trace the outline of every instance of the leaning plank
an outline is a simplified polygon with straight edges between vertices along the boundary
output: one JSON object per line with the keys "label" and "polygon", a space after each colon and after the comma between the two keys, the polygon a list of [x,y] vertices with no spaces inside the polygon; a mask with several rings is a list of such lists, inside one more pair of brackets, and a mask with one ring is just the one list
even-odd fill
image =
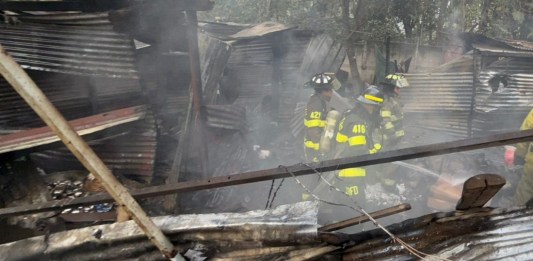
{"label": "leaning plank", "polygon": [[176,257],[177,260],[184,260],[180,255],[176,253],[172,244],[169,240],[147,215],[141,207],[129,193],[125,187],[121,184],[102,161],[81,137],[75,132],[62,115],[35,83],[12,57],[0,46],[0,73],[5,79],[63,142],[67,147],[86,168],[97,177],[107,191],[119,205],[123,206],[142,230],[152,242],[163,254],[169,258]]}

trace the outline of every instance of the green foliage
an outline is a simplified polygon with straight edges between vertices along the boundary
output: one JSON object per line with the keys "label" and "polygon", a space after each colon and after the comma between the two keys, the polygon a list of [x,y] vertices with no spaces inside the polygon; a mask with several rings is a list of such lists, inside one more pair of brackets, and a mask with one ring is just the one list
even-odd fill
{"label": "green foliage", "polygon": [[306,29],[325,30],[341,39],[368,39],[383,40],[388,36],[398,40],[416,41],[419,37],[423,43],[439,43],[439,37],[465,31],[478,32],[494,37],[520,39],[531,39],[533,34],[532,26],[533,20],[533,0],[348,0],[349,5],[349,18],[343,17],[342,0],[216,0],[214,9],[208,12],[201,12],[199,17],[203,20],[227,22],[248,23],[257,23],[265,21],[276,21]]}

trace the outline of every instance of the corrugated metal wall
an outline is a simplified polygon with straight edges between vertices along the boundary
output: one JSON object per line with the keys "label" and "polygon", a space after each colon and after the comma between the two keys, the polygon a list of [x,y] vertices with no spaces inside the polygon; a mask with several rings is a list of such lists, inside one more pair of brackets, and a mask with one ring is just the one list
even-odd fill
{"label": "corrugated metal wall", "polygon": [[15,25],[1,24],[0,29],[0,42],[5,48],[22,67],[26,69],[82,75],[92,75],[116,78],[138,78],[135,65],[133,41],[126,35],[117,33],[109,29],[66,26],[44,25],[33,25],[21,24]]}
{"label": "corrugated metal wall", "polygon": [[421,74],[407,74],[406,76],[412,86],[402,89],[401,100],[404,105],[405,120],[405,124],[417,127],[425,128],[442,132],[463,138],[468,137],[468,120],[472,99],[473,73],[443,73]]}
{"label": "corrugated metal wall", "polygon": [[227,66],[232,74],[231,78],[237,81],[235,93],[238,93],[238,99],[234,102],[252,109],[262,102],[261,101],[264,96],[272,94],[273,58],[272,44],[269,38],[265,37],[261,37],[248,41],[241,41],[232,46],[233,50],[228,62]]}
{"label": "corrugated metal wall", "polygon": [[[485,68],[480,71],[478,80],[476,86],[476,94],[473,127],[473,135],[485,135],[491,133],[498,133],[518,130],[524,118],[533,106],[533,59],[529,58],[504,58],[506,59],[497,60],[489,64]],[[502,76],[507,80],[507,87],[503,82],[500,84],[490,84],[491,80],[499,75]]]}

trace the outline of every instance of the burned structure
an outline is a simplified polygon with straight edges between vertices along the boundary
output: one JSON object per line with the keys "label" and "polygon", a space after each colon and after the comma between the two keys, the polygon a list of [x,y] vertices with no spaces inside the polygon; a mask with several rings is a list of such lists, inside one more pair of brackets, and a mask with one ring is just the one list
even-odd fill
{"label": "burned structure", "polygon": [[[490,184],[448,199],[454,210],[459,199],[462,211],[429,215],[388,227],[393,236],[380,230],[354,234],[337,233],[337,229],[370,220],[368,215],[321,228],[317,222],[318,202],[304,202],[272,208],[274,199],[285,177],[292,181],[301,176],[351,167],[387,163],[530,140],[533,132],[500,134],[515,129],[510,121],[493,127],[491,119],[527,111],[528,44],[470,38],[474,51],[473,57],[443,67],[441,72],[408,75],[413,85],[404,96],[408,117],[414,127],[424,119],[424,126],[463,138],[495,133],[499,135],[385,152],[381,154],[327,161],[311,165],[300,164],[298,123],[301,103],[308,94],[301,88],[308,77],[322,71],[338,71],[346,56],[343,46],[325,33],[303,30],[273,22],[251,25],[197,21],[196,11],[210,9],[210,1],[164,1],[91,0],[91,4],[74,1],[0,1],[5,23],[0,28],[0,43],[24,69],[108,167],[141,203],[157,225],[178,253],[192,260],[214,259],[305,260],[321,257],[346,260],[399,258],[408,259],[428,254],[448,258],[505,258],[529,256],[528,229],[515,234],[520,226],[528,226],[532,218],[529,209],[495,210],[483,207],[490,198],[481,196]],[[15,260],[112,260],[133,259],[162,260],[166,259],[145,236],[145,228],[131,221],[114,223],[118,211],[112,204],[116,199],[104,193],[102,185],[92,181],[84,168],[59,141],[53,129],[43,126],[39,118],[5,80],[0,82],[0,156],[1,220],[6,229],[14,229],[5,222],[35,229],[2,241],[22,240],[0,245],[0,256]],[[404,204],[372,215],[385,216],[409,210],[410,206]],[[260,158],[257,150],[273,151],[270,159]],[[429,92],[439,95],[438,103],[423,94]],[[230,213],[264,208],[266,198],[267,210],[242,213]],[[504,100],[520,100],[520,106],[511,106]],[[202,213],[211,214],[170,216],[164,214]],[[456,73],[464,64],[473,70]],[[274,192],[274,181],[282,179]],[[457,238],[463,238],[460,243],[450,244]],[[495,44],[487,48],[479,42]]]}

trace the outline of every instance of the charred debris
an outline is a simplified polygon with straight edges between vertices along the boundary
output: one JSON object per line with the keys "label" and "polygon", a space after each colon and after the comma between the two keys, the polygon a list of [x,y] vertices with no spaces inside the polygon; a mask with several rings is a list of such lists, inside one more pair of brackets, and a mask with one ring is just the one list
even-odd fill
{"label": "charred debris", "polygon": [[[530,109],[532,80],[533,43],[498,40],[471,34],[461,34],[464,55],[439,67],[406,74],[412,86],[403,95],[410,146],[374,155],[326,161],[311,165],[301,164],[301,110],[308,93],[300,87],[310,76],[322,71],[340,72],[346,56],[343,46],[326,33],[304,30],[272,22],[253,25],[197,21],[196,11],[210,10],[211,1],[73,0],[69,1],[1,1],[4,22],[0,27],[0,44],[23,69],[120,182],[140,204],[175,251],[166,253],[146,229],[142,220],[130,220],[128,205],[103,192],[108,185],[98,181],[100,173],[90,173],[61,141],[54,128],[48,127],[12,86],[11,82],[0,79],[0,224],[2,231],[0,255],[8,260],[165,260],[172,256],[177,260],[408,260],[420,258],[483,260],[531,257],[530,224],[533,219],[529,208],[492,208],[484,205],[500,207],[511,190],[518,170],[503,168],[496,156],[502,153],[501,145],[531,140],[532,131],[517,132],[522,118],[509,115],[525,115]],[[427,191],[410,198],[403,194],[388,201],[378,197],[370,214],[355,207],[353,219],[319,226],[319,203],[315,201],[298,202],[290,198],[304,190],[296,181],[300,177],[347,167],[386,164],[395,164],[404,170],[424,176],[401,184],[404,191],[412,191],[423,184],[432,184]],[[275,156],[267,160],[257,157],[256,149],[275,149]],[[364,222],[375,224],[353,231],[340,229],[360,226]],[[382,217],[389,217],[387,229],[379,225]]]}

